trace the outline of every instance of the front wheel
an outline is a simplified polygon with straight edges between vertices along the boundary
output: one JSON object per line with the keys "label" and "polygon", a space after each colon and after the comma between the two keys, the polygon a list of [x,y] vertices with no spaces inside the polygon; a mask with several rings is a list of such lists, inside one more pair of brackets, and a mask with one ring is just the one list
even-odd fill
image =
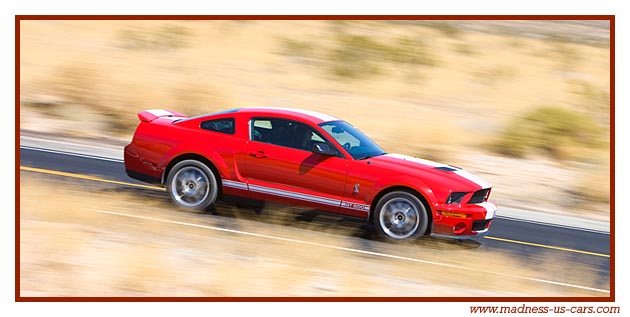
{"label": "front wheel", "polygon": [[176,164],[170,171],[167,178],[166,187],[173,201],[179,206],[187,209],[204,210],[211,206],[217,200],[218,190],[218,185],[216,176],[208,166],[196,160],[185,160]]}
{"label": "front wheel", "polygon": [[426,232],[428,225],[428,220],[427,209],[417,196],[405,191],[395,191],[385,195],[379,200],[375,210],[375,226],[380,236],[387,240],[394,241],[407,241],[414,240],[421,236]]}

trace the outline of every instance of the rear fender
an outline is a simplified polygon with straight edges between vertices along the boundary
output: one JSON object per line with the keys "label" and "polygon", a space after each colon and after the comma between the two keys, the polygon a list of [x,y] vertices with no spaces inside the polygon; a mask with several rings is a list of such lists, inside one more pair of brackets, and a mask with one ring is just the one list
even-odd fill
{"label": "rear fender", "polygon": [[202,147],[198,146],[192,146],[188,144],[174,147],[168,152],[160,162],[159,165],[162,170],[162,182],[163,184],[168,176],[167,174],[166,176],[168,164],[179,157],[185,155],[197,155],[205,158],[211,162],[217,170],[221,178],[224,178],[228,175],[230,175],[227,162],[216,151],[211,148],[207,147],[204,148],[204,152],[197,151],[193,151],[190,149],[197,149]]}

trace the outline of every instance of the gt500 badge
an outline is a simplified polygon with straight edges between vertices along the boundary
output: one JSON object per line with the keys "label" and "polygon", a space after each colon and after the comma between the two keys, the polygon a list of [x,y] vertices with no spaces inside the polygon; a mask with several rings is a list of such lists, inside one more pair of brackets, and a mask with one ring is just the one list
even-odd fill
{"label": "gt500 badge", "polygon": [[370,208],[370,206],[368,205],[366,205],[354,203],[342,201],[341,203],[341,207],[344,208],[359,210],[369,212]]}

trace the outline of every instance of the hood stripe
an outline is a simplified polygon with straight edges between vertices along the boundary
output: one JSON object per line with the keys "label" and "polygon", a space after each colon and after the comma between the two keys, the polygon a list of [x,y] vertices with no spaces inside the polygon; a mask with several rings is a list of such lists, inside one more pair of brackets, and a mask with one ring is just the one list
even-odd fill
{"label": "hood stripe", "polygon": [[432,161],[418,158],[410,156],[399,154],[393,153],[389,153],[384,156],[410,161],[412,162],[430,166],[433,167],[440,167],[447,166],[447,165]]}
{"label": "hood stripe", "polygon": [[473,182],[479,186],[483,189],[489,188],[493,186],[488,182],[477,176],[476,176],[469,172],[462,169],[452,172],[454,173],[472,182]]}
{"label": "hood stripe", "polygon": [[[385,156],[417,163],[432,167],[443,167],[448,165],[432,161],[395,153],[391,153],[385,155]],[[490,183],[477,176],[476,176],[469,172],[462,169],[457,169],[459,170],[452,172],[459,176],[479,186],[483,189],[493,187]]]}

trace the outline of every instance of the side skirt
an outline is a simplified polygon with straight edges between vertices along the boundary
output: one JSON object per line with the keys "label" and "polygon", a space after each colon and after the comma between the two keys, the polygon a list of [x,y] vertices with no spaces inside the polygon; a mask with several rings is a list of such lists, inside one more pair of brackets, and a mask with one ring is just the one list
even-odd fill
{"label": "side skirt", "polygon": [[126,174],[131,178],[138,180],[155,185],[161,186],[162,185],[161,180],[160,178],[154,177],[150,175],[145,174],[126,169]]}

